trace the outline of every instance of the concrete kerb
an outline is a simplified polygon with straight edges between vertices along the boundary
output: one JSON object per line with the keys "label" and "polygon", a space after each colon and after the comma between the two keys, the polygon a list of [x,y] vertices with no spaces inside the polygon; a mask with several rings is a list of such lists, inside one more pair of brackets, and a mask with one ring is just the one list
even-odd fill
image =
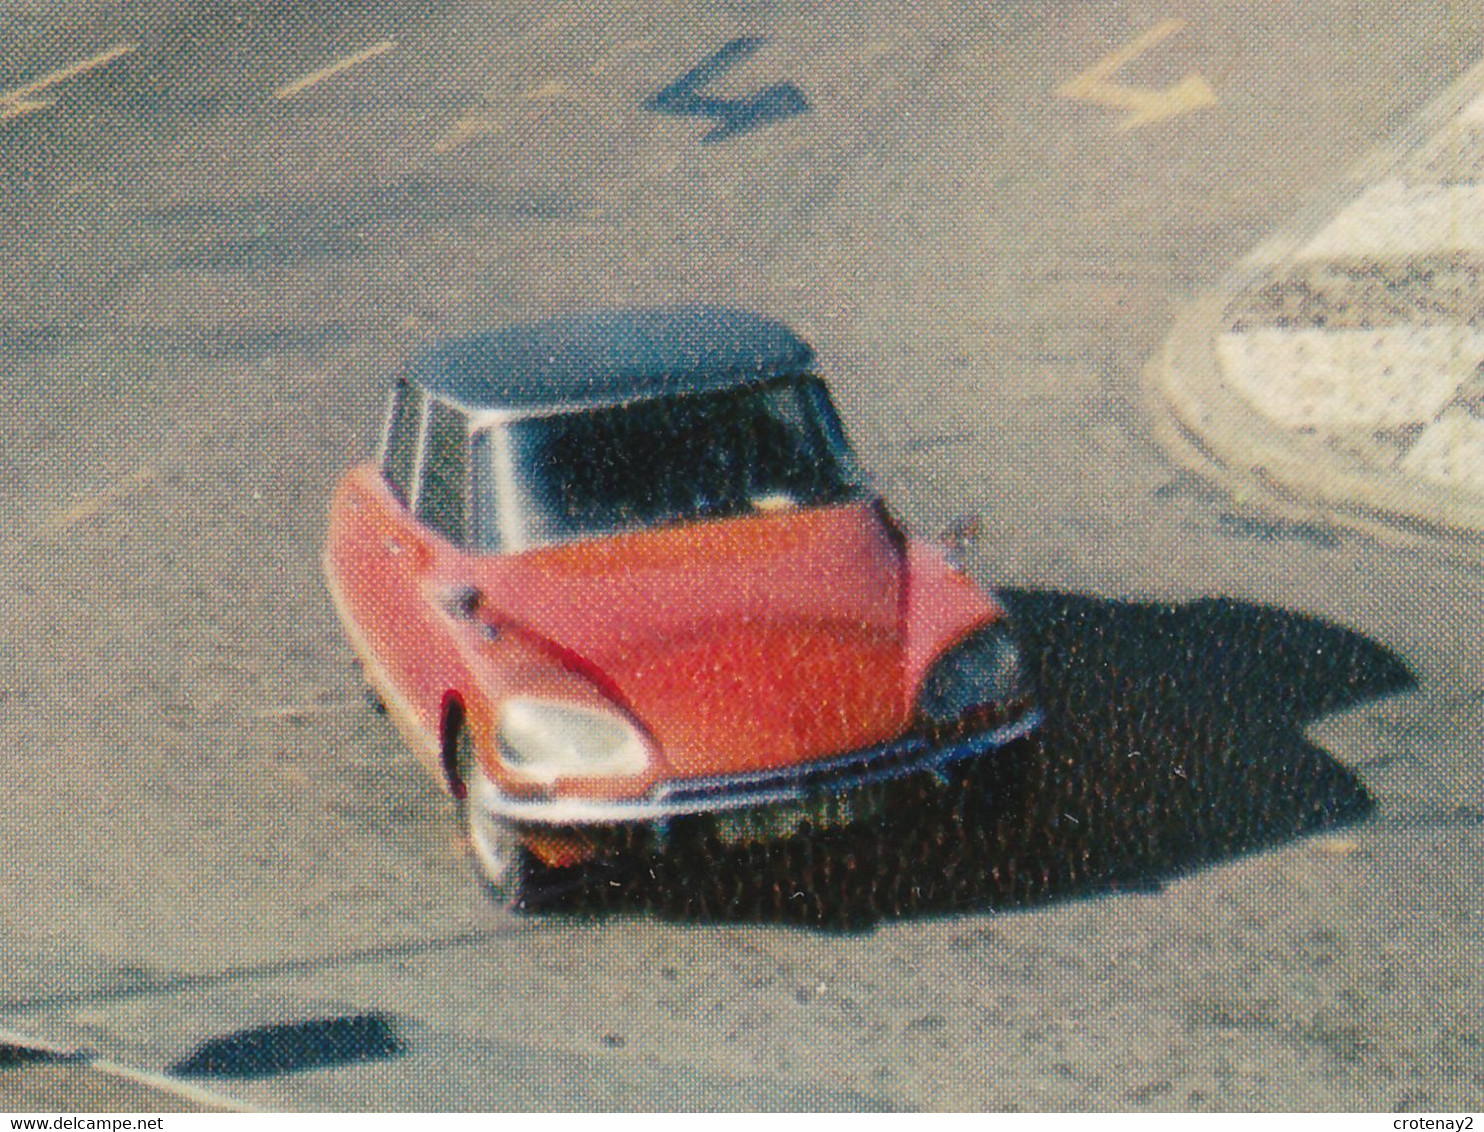
{"label": "concrete kerb", "polygon": [[1477,559],[1484,556],[1484,501],[1394,470],[1375,466],[1273,424],[1232,389],[1220,367],[1216,347],[1235,299],[1294,261],[1296,255],[1335,215],[1427,143],[1484,90],[1484,63],[1479,63],[1412,118],[1389,140],[1360,161],[1340,183],[1243,258],[1221,284],[1185,305],[1167,339],[1146,368],[1145,391],[1156,435],[1178,463],[1227,489],[1239,506],[1268,509],[1292,521],[1357,528],[1387,541],[1428,545]]}
{"label": "concrete kerb", "polygon": [[1223,290],[1203,297],[1186,308],[1173,332],[1149,366],[1152,418],[1157,437],[1179,464],[1222,485],[1240,506],[1262,505],[1295,522],[1351,527],[1392,542],[1424,542],[1484,557],[1484,508],[1412,477],[1363,465],[1316,444],[1308,444],[1268,422],[1227,388],[1216,361],[1215,342],[1232,294]]}

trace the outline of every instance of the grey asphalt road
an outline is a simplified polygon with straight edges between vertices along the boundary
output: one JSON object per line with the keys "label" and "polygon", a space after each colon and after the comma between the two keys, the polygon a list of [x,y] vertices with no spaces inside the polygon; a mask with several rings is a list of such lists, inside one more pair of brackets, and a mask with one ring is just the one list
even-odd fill
{"label": "grey asphalt road", "polygon": [[[812,4],[320,3],[7,5],[0,9],[0,736],[8,753],[0,798],[0,1026],[199,1083],[255,1106],[381,1108],[1477,1109],[1484,1092],[1484,605],[1478,565],[1279,518],[1177,473],[1153,444],[1140,403],[1141,369],[1190,297],[1480,57],[1484,6],[1473,1],[1276,4],[1251,0]],[[464,862],[451,807],[366,703],[317,571],[331,483],[373,446],[382,377],[424,337],[585,305],[728,300],[784,316],[817,345],[858,445],[897,512],[924,531],[976,515],[973,573],[1007,592],[1051,716],[1042,746],[974,780],[959,801],[903,799],[876,832],[726,858],[698,848],[587,883],[520,919],[486,906]],[[1126,117],[1193,73],[1216,98],[1164,101],[1172,116],[1121,129]],[[684,75],[711,59],[710,115],[686,114]]]}

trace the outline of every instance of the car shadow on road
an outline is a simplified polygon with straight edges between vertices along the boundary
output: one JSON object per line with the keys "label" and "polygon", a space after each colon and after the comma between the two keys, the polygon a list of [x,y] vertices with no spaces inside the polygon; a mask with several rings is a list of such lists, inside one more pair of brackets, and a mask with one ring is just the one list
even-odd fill
{"label": "car shadow on road", "polygon": [[1018,906],[1135,888],[1151,888],[1192,869],[1365,816],[1373,804],[1359,776],[1302,736],[1307,724],[1321,716],[1416,686],[1412,673],[1393,653],[1361,635],[1310,616],[1218,598],[1181,605],[1128,603],[1054,592],[1005,591],[1027,661],[1037,674],[1047,719],[1041,735],[954,783],[901,791],[868,826],[806,833],[783,844],[724,846],[701,830],[677,830],[667,852],[621,860],[587,878],[533,877],[533,904],[578,913],[636,910],[682,919],[782,923],[858,931],[886,919]]}

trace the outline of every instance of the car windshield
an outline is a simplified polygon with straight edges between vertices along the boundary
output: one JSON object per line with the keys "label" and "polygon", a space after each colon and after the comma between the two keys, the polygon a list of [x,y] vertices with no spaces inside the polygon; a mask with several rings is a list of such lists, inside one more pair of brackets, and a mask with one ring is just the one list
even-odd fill
{"label": "car windshield", "polygon": [[861,481],[822,381],[806,377],[735,390],[514,420],[478,435],[475,441],[475,537],[486,548],[507,550],[575,540],[629,529],[831,503],[858,494]]}

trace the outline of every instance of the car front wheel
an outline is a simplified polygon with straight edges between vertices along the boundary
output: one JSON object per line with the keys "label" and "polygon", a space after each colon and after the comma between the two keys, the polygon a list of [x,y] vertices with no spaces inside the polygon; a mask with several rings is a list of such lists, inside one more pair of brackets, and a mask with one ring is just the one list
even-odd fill
{"label": "car front wheel", "polygon": [[456,765],[461,781],[465,784],[464,797],[459,801],[460,814],[474,862],[492,899],[508,907],[519,905],[525,851],[518,831],[511,823],[492,814],[477,802],[473,785],[480,772],[473,738],[467,727],[461,727],[456,738]]}

